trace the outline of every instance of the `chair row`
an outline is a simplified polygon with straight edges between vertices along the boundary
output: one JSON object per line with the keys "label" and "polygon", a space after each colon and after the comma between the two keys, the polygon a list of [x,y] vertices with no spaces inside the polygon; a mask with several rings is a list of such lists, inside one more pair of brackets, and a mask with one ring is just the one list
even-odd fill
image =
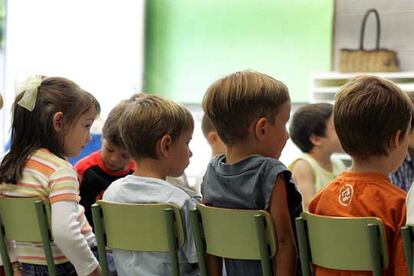
{"label": "chair row", "polygon": [[[319,216],[304,212],[296,221],[297,237],[301,264],[303,275],[311,275],[312,264],[333,269],[343,270],[372,271],[374,275],[382,275],[382,271],[388,266],[388,252],[383,223],[377,218],[344,218]],[[177,250],[184,244],[185,234],[179,208],[170,204],[122,204],[100,201],[92,207],[100,263],[105,276],[109,274],[105,248],[140,251],[170,252],[173,270],[172,275],[180,275]],[[261,260],[263,275],[272,275],[272,266],[271,261],[277,250],[276,235],[270,215],[263,210],[239,210],[210,207],[200,204],[191,212],[190,217],[198,255],[201,276],[208,275],[205,258],[206,254],[235,259]],[[1,229],[0,234],[0,250],[6,275],[14,275],[8,256],[6,240],[43,243],[49,271],[49,275],[55,275],[54,265],[50,245],[53,239],[50,229],[50,206],[37,199],[29,198],[0,198]],[[405,226],[401,231],[404,242],[404,247],[410,276],[413,270],[413,227]]]}

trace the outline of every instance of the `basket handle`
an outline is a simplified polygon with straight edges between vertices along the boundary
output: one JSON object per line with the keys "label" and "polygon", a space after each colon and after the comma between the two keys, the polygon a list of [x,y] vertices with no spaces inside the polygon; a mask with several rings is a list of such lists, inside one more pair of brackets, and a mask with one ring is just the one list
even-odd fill
{"label": "basket handle", "polygon": [[377,10],[375,9],[369,9],[365,14],[362,23],[360,35],[360,44],[359,48],[360,50],[364,50],[363,43],[364,45],[364,38],[366,22],[370,14],[372,13],[375,15],[376,19],[377,26],[376,45],[376,50],[379,50],[380,37],[381,29],[379,14]]}

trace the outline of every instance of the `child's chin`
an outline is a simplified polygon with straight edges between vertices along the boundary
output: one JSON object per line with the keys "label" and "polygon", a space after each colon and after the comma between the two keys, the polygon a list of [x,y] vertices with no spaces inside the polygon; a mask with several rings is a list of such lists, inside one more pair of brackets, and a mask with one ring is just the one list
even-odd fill
{"label": "child's chin", "polygon": [[73,153],[66,153],[64,156],[67,158],[74,158],[79,156],[81,151],[79,151],[75,153],[71,152]]}

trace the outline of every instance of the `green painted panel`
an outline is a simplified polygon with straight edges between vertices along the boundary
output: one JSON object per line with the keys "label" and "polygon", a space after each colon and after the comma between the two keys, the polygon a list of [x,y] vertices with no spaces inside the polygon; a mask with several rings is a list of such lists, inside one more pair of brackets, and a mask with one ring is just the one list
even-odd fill
{"label": "green painted panel", "polygon": [[309,71],[326,71],[331,69],[332,34],[334,5],[333,0],[203,0],[147,0],[146,5],[144,91],[163,95],[184,103],[199,103],[211,82],[225,75],[239,70],[252,69],[271,75],[283,81],[288,85],[293,103],[308,101]]}

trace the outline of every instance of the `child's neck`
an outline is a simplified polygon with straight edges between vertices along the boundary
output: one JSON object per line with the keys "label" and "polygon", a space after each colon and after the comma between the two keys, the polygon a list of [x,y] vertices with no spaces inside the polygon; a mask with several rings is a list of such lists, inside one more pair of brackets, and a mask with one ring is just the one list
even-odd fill
{"label": "child's neck", "polygon": [[148,177],[155,178],[163,180],[166,180],[166,173],[163,168],[160,164],[159,160],[150,158],[144,158],[136,161],[137,164],[137,168],[133,175],[144,177]]}
{"label": "child's neck", "polygon": [[242,160],[249,156],[257,154],[261,154],[261,150],[252,144],[246,143],[239,143],[237,144],[232,146],[228,146],[227,148],[226,159],[226,163],[232,164]]}
{"label": "child's neck", "polygon": [[332,162],[330,158],[332,154],[332,152],[325,152],[321,150],[315,150],[315,149],[308,153],[319,165],[321,167],[327,171],[330,172],[334,171],[333,170],[333,166]]}
{"label": "child's neck", "polygon": [[366,160],[360,160],[353,158],[352,159],[352,164],[349,170],[350,172],[367,173],[378,173],[387,176],[391,173],[393,169],[390,166],[390,162],[388,157],[386,156],[376,156],[370,158]]}
{"label": "child's neck", "polygon": [[212,147],[212,157],[216,157],[215,156],[223,154],[222,150],[218,149],[213,146]]}

